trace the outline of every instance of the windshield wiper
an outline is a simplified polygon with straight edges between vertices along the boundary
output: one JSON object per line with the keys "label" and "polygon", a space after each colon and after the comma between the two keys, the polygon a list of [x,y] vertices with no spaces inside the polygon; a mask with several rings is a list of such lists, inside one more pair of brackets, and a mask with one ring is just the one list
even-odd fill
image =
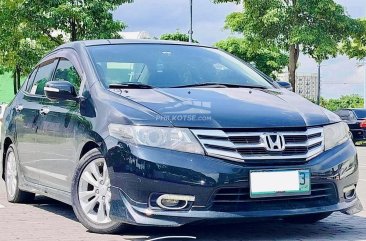
{"label": "windshield wiper", "polygon": [[210,82],[207,82],[203,83],[199,83],[195,84],[178,86],[172,87],[170,88],[180,88],[199,87],[203,87],[220,88],[252,88],[267,89],[267,87],[259,85],[244,85],[236,84],[224,83]]}
{"label": "windshield wiper", "polygon": [[109,88],[114,89],[153,89],[154,87],[149,85],[137,82],[128,82],[124,83],[116,84],[111,84],[110,83]]}

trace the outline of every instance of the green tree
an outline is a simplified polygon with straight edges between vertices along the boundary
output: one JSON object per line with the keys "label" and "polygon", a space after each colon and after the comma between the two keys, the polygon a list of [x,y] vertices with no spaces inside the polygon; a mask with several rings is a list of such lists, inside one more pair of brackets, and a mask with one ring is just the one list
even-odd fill
{"label": "green tree", "polygon": [[225,40],[219,41],[215,46],[228,52],[246,61],[255,65],[259,69],[266,74],[274,77],[275,73],[279,73],[288,63],[288,56],[276,46],[272,44],[264,45],[259,44],[258,42],[255,44],[251,41],[245,38],[234,38],[232,37]]}
{"label": "green tree", "polygon": [[[123,30],[126,26],[122,22],[114,20],[112,12],[114,10],[119,6],[125,3],[130,3],[134,0],[106,0],[102,1],[98,0],[94,1],[74,0],[60,0],[56,1],[52,0],[25,0],[21,10],[23,12],[28,12],[25,16],[28,22],[32,22],[37,30],[42,32],[54,40],[68,40],[72,41],[94,39],[119,38],[118,32]],[[52,33],[54,30],[58,30],[61,36],[52,37]]]}
{"label": "green tree", "polygon": [[21,76],[29,72],[31,68],[41,57],[47,50],[55,46],[55,45],[42,35],[35,32],[29,27],[32,23],[25,22],[23,18],[23,13],[19,11],[24,1],[20,0],[1,0],[0,5],[0,64],[2,72],[9,71],[13,73],[13,77],[14,93],[20,88],[20,82]]}
{"label": "green tree", "polygon": [[321,98],[320,105],[325,108],[332,111],[335,111],[342,108],[362,108],[363,106],[364,101],[362,97],[358,95],[345,95],[347,96],[343,96],[337,99],[327,99]]}
{"label": "green tree", "polygon": [[0,3],[0,63],[1,69],[14,72],[14,89],[16,92],[20,85],[20,76],[26,75],[42,56],[56,46],[68,41],[105,38],[118,38],[118,32],[123,30],[125,26],[122,22],[113,20],[112,12],[115,8],[124,3],[129,3],[133,0],[119,0],[93,1],[71,0],[61,0],[57,1],[49,0],[42,1],[38,0],[2,0]]}
{"label": "green tree", "polygon": [[[169,40],[185,42],[189,42],[189,35],[187,34],[182,33],[178,31],[174,33],[167,33],[160,36],[160,39],[163,40]],[[198,41],[194,40],[193,41],[194,43],[198,43]]]}
{"label": "green tree", "polygon": [[230,2],[243,3],[243,11],[230,14],[227,18],[225,26],[235,32],[241,33],[255,42],[261,42],[265,44],[273,44],[288,52],[289,56],[288,70],[291,84],[295,87],[295,82],[296,70],[300,52],[310,55],[319,63],[328,58],[334,56],[338,53],[338,44],[344,39],[350,36],[359,26],[358,22],[347,15],[343,7],[332,0],[214,0],[218,3],[223,2]]}
{"label": "green tree", "polygon": [[342,44],[342,49],[343,53],[348,55],[349,57],[358,59],[358,60],[366,58],[366,19],[360,19],[360,26],[358,29],[358,31],[354,33],[351,37],[351,38],[346,39]]}

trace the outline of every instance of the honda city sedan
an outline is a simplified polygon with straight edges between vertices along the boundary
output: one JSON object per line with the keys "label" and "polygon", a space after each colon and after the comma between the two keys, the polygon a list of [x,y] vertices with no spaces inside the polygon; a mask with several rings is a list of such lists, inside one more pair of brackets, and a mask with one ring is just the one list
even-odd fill
{"label": "honda city sedan", "polygon": [[7,197],[11,203],[30,202],[38,193],[71,205],[78,219],[90,231],[100,233],[116,233],[131,225],[175,227],[198,221],[239,221],[254,218],[277,219],[298,223],[311,223],[321,220],[338,211],[352,215],[362,209],[356,193],[358,178],[358,163],[356,150],[350,138],[348,126],[335,114],[310,102],[296,94],[281,87],[274,81],[250,65],[216,48],[185,43],[145,40],[97,40],[68,43],[59,47],[45,56],[33,70],[16,96],[5,111],[1,143],[2,163],[0,171],[6,183]]}

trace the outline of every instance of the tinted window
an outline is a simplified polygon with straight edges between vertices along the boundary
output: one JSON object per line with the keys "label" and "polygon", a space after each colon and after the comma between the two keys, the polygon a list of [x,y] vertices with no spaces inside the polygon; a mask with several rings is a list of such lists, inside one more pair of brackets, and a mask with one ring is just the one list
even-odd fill
{"label": "tinted window", "polygon": [[133,82],[137,82],[150,85],[157,87],[170,87],[206,83],[216,83],[246,85],[258,85],[269,88],[273,87],[269,82],[246,64],[235,58],[223,52],[212,48],[178,45],[142,44],[126,44],[122,45],[112,45],[94,46],[88,47],[100,78],[105,85]]}
{"label": "tinted window", "polygon": [[39,95],[44,95],[44,89],[45,85],[50,79],[54,69],[57,61],[55,60],[52,61],[47,63],[40,66],[38,70],[33,83],[31,87],[29,92],[32,94]]}
{"label": "tinted window", "polygon": [[81,83],[81,79],[78,73],[75,68],[71,62],[65,59],[61,59],[59,63],[55,73],[54,80],[58,80],[67,81],[74,85],[76,92],[78,92],[80,88]]}
{"label": "tinted window", "polygon": [[36,69],[38,68],[34,69],[30,76],[28,78],[26,85],[26,90],[29,91],[29,89],[30,89],[33,82],[33,81],[38,69]]}
{"label": "tinted window", "polygon": [[362,119],[362,118],[366,118],[366,109],[357,109],[353,110],[357,117],[357,118]]}

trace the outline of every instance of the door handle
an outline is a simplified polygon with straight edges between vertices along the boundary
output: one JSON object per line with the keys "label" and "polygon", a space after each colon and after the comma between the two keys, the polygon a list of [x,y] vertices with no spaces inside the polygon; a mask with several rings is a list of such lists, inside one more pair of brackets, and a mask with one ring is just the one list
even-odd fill
{"label": "door handle", "polygon": [[40,112],[41,115],[47,115],[49,112],[50,111],[48,107],[42,107],[39,112]]}
{"label": "door handle", "polygon": [[21,112],[23,109],[24,108],[23,105],[17,105],[15,108],[16,113],[17,112]]}

